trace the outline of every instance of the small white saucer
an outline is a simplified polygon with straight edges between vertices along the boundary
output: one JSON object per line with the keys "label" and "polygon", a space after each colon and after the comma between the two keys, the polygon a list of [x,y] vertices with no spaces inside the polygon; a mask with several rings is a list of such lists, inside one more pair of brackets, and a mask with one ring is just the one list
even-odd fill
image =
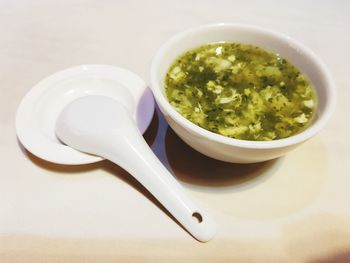
{"label": "small white saucer", "polygon": [[[16,129],[17,135],[22,144],[26,148],[32,153],[42,159],[56,163],[74,165],[92,163],[103,159],[100,157],[83,153],[61,143],[55,135],[55,125],[57,117],[66,105],[79,97],[89,95],[100,95],[109,96],[119,101],[126,107],[130,109],[138,109],[133,111],[133,116],[142,134],[150,124],[154,111],[154,102],[152,94],[143,80],[135,74],[125,69],[117,67],[105,65],[82,65],[58,72],[44,79],[31,89],[22,100],[17,111],[16,118]],[[124,101],[119,99],[122,92]],[[134,104],[139,101],[138,105]]]}

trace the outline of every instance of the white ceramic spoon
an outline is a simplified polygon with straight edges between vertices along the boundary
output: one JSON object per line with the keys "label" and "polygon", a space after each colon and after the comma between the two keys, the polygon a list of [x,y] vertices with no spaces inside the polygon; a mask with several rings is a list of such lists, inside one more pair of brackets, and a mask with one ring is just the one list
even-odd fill
{"label": "white ceramic spoon", "polygon": [[180,185],[162,164],[153,153],[139,131],[129,111],[120,103],[116,100],[105,96],[92,95],[79,98],[67,105],[59,116],[56,125],[56,135],[67,145],[83,152],[96,155],[101,156],[117,164],[126,170],[132,175],[150,192],[157,198],[160,202],[178,221],[183,227],[197,239],[204,242],[210,240],[215,234],[216,228],[214,223],[203,210],[193,203],[186,195]]}
{"label": "white ceramic spoon", "polygon": [[[155,157],[148,146],[140,136],[146,129],[151,121],[154,109],[154,102],[146,83],[134,73],[119,67],[104,65],[82,65],[55,73],[41,81],[30,90],[21,101],[16,114],[16,130],[18,138],[26,149],[42,159],[59,164],[70,165],[78,165],[96,162],[108,158],[122,166],[138,179],[174,216],[194,237],[202,241],[208,241],[215,233],[215,226],[205,213],[186,198],[180,185]],[[89,98],[95,97],[109,101],[108,103],[82,102]],[[60,126],[57,130],[62,140],[71,146],[64,145],[56,138],[56,124],[60,115]],[[76,108],[87,107],[87,110],[73,110],[71,116],[67,115],[67,111]],[[102,155],[97,156],[82,151]],[[104,107],[111,107],[111,111]],[[198,223],[198,219],[203,221]],[[94,105],[85,105],[90,103]]]}

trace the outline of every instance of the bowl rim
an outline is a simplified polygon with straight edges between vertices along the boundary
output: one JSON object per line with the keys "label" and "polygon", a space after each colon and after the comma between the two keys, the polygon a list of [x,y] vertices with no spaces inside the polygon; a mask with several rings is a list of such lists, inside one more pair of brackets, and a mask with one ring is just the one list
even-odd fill
{"label": "bowl rim", "polygon": [[[160,47],[152,60],[150,74],[151,88],[157,102],[162,110],[178,123],[191,132],[206,138],[212,141],[231,146],[252,149],[269,149],[286,147],[292,145],[298,144],[310,138],[319,132],[329,120],[335,109],[336,100],[335,83],[328,69],[325,64],[312,50],[296,40],[287,35],[258,26],[245,24],[229,23],[217,23],[199,26],[188,29],[173,36]],[[194,33],[202,32],[203,33],[214,29],[227,28],[232,30],[243,29],[251,32],[255,32],[268,35],[287,45],[288,43],[302,51],[305,57],[313,62],[316,66],[318,71],[324,76],[327,100],[326,101],[323,114],[318,117],[313,124],[300,133],[293,135],[289,137],[270,141],[257,141],[243,140],[232,138],[209,131],[191,122],[176,111],[166,98],[162,91],[162,85],[159,85],[157,73],[162,58],[170,47],[179,40],[184,39]]]}

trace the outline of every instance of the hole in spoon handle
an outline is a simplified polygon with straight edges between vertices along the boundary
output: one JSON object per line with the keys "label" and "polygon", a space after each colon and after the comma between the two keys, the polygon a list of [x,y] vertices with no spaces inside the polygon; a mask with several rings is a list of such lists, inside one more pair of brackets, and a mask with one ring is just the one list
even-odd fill
{"label": "hole in spoon handle", "polygon": [[196,212],[195,211],[192,215],[193,219],[197,222],[200,223],[204,220],[203,219],[200,213]]}

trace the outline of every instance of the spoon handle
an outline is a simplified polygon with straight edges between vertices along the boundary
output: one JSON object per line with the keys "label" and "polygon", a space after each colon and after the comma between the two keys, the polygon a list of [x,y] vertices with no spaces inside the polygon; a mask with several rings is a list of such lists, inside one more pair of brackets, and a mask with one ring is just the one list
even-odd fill
{"label": "spoon handle", "polygon": [[101,142],[102,145],[109,145],[100,155],[119,165],[126,170],[140,182],[177,220],[190,234],[198,240],[204,242],[208,241],[216,234],[216,227],[214,222],[204,211],[188,198],[182,187],[169,171],[163,165],[154,154],[140,133],[135,123],[127,112],[125,112],[119,116],[125,116],[126,119],[122,120],[123,126],[110,132],[103,137],[104,142]]}

